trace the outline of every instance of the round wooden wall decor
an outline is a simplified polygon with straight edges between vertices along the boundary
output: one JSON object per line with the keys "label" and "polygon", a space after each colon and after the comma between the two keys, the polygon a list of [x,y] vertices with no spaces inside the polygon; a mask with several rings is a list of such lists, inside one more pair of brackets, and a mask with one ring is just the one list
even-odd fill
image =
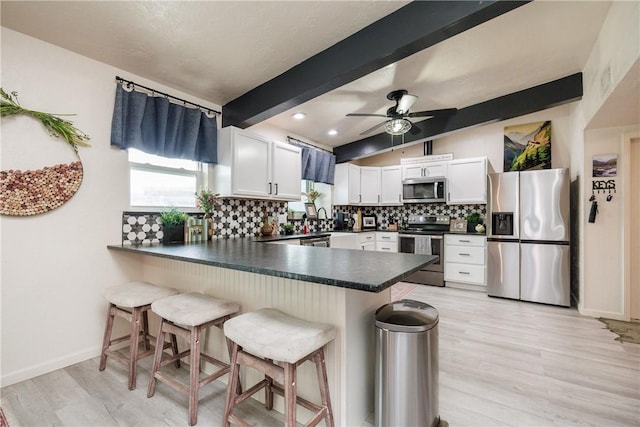
{"label": "round wooden wall decor", "polygon": [[1,106],[0,111],[2,117],[22,114],[31,116],[39,120],[54,138],[62,136],[73,150],[78,160],[67,164],[57,164],[34,170],[0,170],[0,214],[12,216],[28,216],[41,214],[57,208],[65,203],[78,191],[83,179],[83,168],[77,151],[79,146],[88,146],[89,136],[73,126],[72,122],[60,118],[55,115],[24,109],[18,104],[16,91],[8,94],[0,87]]}

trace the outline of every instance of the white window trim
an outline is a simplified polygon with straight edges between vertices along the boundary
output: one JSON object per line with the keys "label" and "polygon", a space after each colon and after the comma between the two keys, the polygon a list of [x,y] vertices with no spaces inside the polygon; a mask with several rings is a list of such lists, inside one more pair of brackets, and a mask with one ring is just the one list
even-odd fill
{"label": "white window trim", "polygon": [[[198,162],[198,170],[192,170],[181,168],[175,168],[164,166],[153,165],[148,163],[141,163],[129,161],[129,171],[135,170],[139,171],[152,172],[189,177],[195,176],[196,180],[196,189],[203,189],[203,184],[207,182],[207,177],[208,165],[204,163]],[[172,206],[153,206],[131,205],[131,193],[128,197],[130,211],[156,211],[170,208]],[[195,206],[195,193],[194,196],[194,206],[175,206],[186,213],[196,213],[200,212]],[[130,192],[131,179],[129,176],[129,190]]]}

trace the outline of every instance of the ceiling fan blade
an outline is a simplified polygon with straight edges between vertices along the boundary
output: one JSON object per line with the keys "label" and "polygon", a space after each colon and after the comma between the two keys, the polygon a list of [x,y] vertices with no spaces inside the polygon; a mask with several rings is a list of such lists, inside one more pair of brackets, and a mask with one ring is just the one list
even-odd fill
{"label": "ceiling fan blade", "polygon": [[458,111],[456,108],[451,108],[447,109],[428,110],[410,113],[405,116],[409,117],[425,117],[442,116],[451,115]]}
{"label": "ceiling fan blade", "polygon": [[357,117],[389,117],[386,115],[378,114],[360,113],[348,113],[350,114],[346,114],[346,116]]}
{"label": "ceiling fan blade", "polygon": [[413,136],[420,134],[422,130],[416,124],[412,123],[412,127],[410,128],[408,132],[412,135],[415,135]]}
{"label": "ceiling fan blade", "polygon": [[386,121],[384,121],[380,123],[360,133],[360,135],[364,135],[368,134],[373,131],[383,126],[388,122]]}
{"label": "ceiling fan blade", "polygon": [[418,97],[414,95],[408,94],[404,94],[400,99],[397,106],[396,110],[397,114],[403,114],[407,113],[413,104],[414,104]]}

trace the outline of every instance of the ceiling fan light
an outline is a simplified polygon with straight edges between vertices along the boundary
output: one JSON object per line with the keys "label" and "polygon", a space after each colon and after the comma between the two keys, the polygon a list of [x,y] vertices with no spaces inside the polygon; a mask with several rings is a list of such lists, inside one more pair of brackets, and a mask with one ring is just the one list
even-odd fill
{"label": "ceiling fan light", "polygon": [[385,128],[386,133],[393,135],[401,135],[409,131],[412,125],[409,120],[402,118],[397,119],[392,119],[386,123]]}

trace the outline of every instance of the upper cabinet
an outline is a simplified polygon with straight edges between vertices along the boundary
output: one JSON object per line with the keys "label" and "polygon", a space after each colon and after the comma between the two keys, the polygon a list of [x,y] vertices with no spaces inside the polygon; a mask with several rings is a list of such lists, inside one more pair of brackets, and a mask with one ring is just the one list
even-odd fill
{"label": "upper cabinet", "polygon": [[402,179],[427,178],[432,178],[447,177],[447,161],[431,161],[429,162],[425,161],[421,158],[408,158],[406,159],[401,159],[402,175]]}
{"label": "upper cabinet", "polygon": [[360,203],[364,205],[376,205],[380,203],[381,176],[380,167],[360,167]]}
{"label": "upper cabinet", "polygon": [[348,163],[342,163],[335,166],[333,198],[333,205],[362,205],[366,206],[387,205],[397,205],[401,204],[402,187],[401,182],[401,171],[399,166],[385,167],[362,167]]}
{"label": "upper cabinet", "polygon": [[448,170],[447,189],[448,193],[447,204],[487,204],[487,157],[480,158],[473,158],[454,160],[449,161]]}
{"label": "upper cabinet", "polygon": [[380,196],[382,205],[402,205],[402,187],[401,166],[388,166],[380,168],[381,175]]}
{"label": "upper cabinet", "polygon": [[301,152],[300,148],[288,144],[272,141],[267,138],[233,127],[227,127],[219,130],[218,137],[218,164],[213,167],[213,183],[214,191],[219,193],[223,196],[237,196],[268,199],[291,200],[300,200],[301,164]]}

